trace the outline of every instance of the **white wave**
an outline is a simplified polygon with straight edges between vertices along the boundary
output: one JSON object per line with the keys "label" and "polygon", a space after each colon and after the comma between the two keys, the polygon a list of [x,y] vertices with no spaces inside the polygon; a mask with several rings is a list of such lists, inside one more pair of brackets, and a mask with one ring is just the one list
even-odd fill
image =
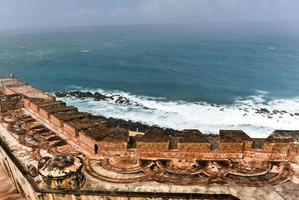
{"label": "white wave", "polygon": [[[166,101],[162,98],[157,98],[132,95],[128,93],[119,91],[109,92],[102,90],[87,90],[93,92],[99,92],[108,95],[113,95],[117,94],[127,98],[132,101],[137,103],[143,106],[135,106],[121,105],[111,102],[87,100],[83,100],[72,98],[61,98],[68,103],[78,107],[80,110],[103,116],[135,121],[139,121],[151,125],[158,125],[164,127],[168,127],[176,129],[195,128],[200,130],[205,133],[218,133],[220,129],[242,129],[252,137],[267,137],[274,130],[279,129],[292,130],[299,129],[299,116],[290,114],[299,113],[299,98],[287,99],[280,99],[269,101],[265,101],[266,92],[258,91],[256,95],[248,97],[244,99],[237,99],[233,105],[217,105],[209,104],[204,102],[190,103],[182,101]],[[279,113],[270,115],[266,113],[257,113],[257,109],[265,108],[271,112],[274,110],[283,110],[288,113]]]}
{"label": "white wave", "polygon": [[92,51],[83,49],[79,51],[82,53],[90,53]]}

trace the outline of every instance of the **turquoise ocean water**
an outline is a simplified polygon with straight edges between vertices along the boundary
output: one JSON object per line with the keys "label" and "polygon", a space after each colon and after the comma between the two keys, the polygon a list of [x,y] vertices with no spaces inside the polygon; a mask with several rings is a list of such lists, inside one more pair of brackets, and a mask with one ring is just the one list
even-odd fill
{"label": "turquoise ocean water", "polygon": [[[82,110],[88,111],[110,117],[114,117],[180,129],[187,128],[197,128],[205,132],[217,132],[220,128],[231,129],[244,129],[249,135],[260,137],[268,135],[273,129],[299,129],[299,98],[299,32],[263,29],[255,30],[248,28],[244,30],[232,29],[203,28],[195,25],[148,25],[146,26],[111,26],[35,31],[9,31],[0,32],[0,75],[4,76],[12,73],[44,91],[51,92],[69,90],[79,90],[98,91],[109,94],[120,94],[143,105],[148,108],[120,105],[109,102],[99,102],[66,98],[67,102],[77,106]],[[276,114],[272,115],[256,113],[256,109],[265,108],[271,112],[275,110],[286,110],[288,114]]]}

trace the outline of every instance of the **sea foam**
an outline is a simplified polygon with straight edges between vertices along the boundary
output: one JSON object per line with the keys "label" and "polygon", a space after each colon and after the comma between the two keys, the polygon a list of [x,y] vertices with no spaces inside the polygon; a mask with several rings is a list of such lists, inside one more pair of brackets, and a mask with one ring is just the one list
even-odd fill
{"label": "sea foam", "polygon": [[81,48],[80,53],[90,53],[91,51],[90,50],[82,49]]}
{"label": "sea foam", "polygon": [[[244,98],[240,98],[236,99],[234,104],[230,105],[217,105],[204,102],[195,102],[193,103],[181,101],[167,101],[162,98],[157,98],[133,95],[125,92],[117,91],[111,92],[99,89],[97,90],[81,90],[84,91],[99,92],[108,95],[119,95],[128,98],[131,102],[135,102],[139,105],[124,105],[118,104],[112,101],[96,101],[89,99],[61,98],[69,104],[78,107],[80,111],[84,111],[103,116],[142,122],[151,125],[157,125],[163,127],[167,127],[182,130],[182,129],[193,128],[201,130],[204,133],[218,133],[220,129],[243,129],[250,137],[267,137],[274,130],[279,129],[292,130],[299,129],[299,98],[283,99],[279,99],[267,101],[266,99],[267,93],[263,91],[257,91],[255,95]],[[261,108],[265,111],[260,112]]]}

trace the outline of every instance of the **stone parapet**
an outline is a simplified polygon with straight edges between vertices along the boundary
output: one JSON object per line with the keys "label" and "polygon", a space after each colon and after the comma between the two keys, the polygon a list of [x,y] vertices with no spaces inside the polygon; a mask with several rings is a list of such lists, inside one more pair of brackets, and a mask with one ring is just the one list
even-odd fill
{"label": "stone parapet", "polygon": [[[40,98],[44,96],[35,90],[29,97],[23,92],[6,95],[0,93],[0,133],[0,164],[13,171],[12,176],[18,189],[30,195],[27,199],[98,199],[98,195],[121,195],[120,191],[126,191],[131,198],[134,190],[139,196],[141,191],[152,197],[159,192],[164,194],[158,198],[173,197],[166,194],[184,192],[183,196],[189,194],[203,192],[234,194],[236,197],[245,188],[254,188],[254,198],[257,192],[256,188],[262,189],[267,195],[260,199],[270,198],[277,199],[282,192],[298,183],[299,149],[298,143],[299,131],[278,130],[273,132],[268,138],[251,138],[241,130],[220,130],[219,135],[209,135],[193,129],[169,132],[171,130],[154,127],[149,127],[141,132],[133,130],[128,130],[127,126],[109,123],[107,119],[82,113],[76,109],[52,98]],[[271,194],[267,192],[269,188],[273,191],[280,187],[280,192]],[[76,161],[75,157],[82,158],[82,162]],[[29,91],[18,88],[13,91]],[[293,192],[283,192],[287,196]],[[231,191],[237,187],[239,192]],[[104,193],[110,189],[112,193]],[[288,187],[284,187],[285,182]]]}
{"label": "stone parapet", "polygon": [[[63,134],[67,137],[82,145],[82,148],[98,157],[119,155],[126,156],[131,154],[141,158],[158,158],[162,159],[183,158],[191,158],[212,160],[215,159],[232,159],[246,157],[253,159],[254,157],[269,160],[285,160],[290,159],[296,161],[298,160],[298,143],[299,131],[274,131],[268,138],[264,139],[260,148],[254,148],[256,141],[240,130],[220,130],[219,137],[214,137],[214,141],[211,140],[198,130],[185,130],[176,135],[170,136],[164,134],[158,131],[154,131],[143,133],[136,132],[131,137],[128,130],[106,127],[104,121],[95,119],[83,113],[78,112],[75,108],[67,106],[62,102],[53,100],[34,99],[24,98],[23,102],[24,108],[28,109],[36,114],[51,126],[61,128]],[[211,148],[212,144],[217,146],[215,150]]]}

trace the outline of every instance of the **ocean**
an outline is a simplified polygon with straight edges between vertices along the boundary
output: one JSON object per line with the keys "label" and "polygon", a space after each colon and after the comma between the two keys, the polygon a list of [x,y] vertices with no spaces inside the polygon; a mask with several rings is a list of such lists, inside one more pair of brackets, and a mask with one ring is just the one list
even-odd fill
{"label": "ocean", "polygon": [[299,31],[290,31],[260,27],[232,28],[211,28],[198,25],[138,25],[134,26],[110,26],[69,28],[53,30],[30,31],[0,31],[0,76],[5,76],[12,73],[40,89],[53,94],[58,91],[69,91],[73,90],[99,92],[108,95],[120,95],[138,103],[138,105],[125,105],[107,101],[95,101],[91,99],[63,98],[68,104],[78,106],[81,111],[87,111],[94,114],[157,125],[176,129],[195,128],[200,130],[204,133],[216,133],[221,129],[242,129],[249,135],[253,137],[267,137],[275,129],[299,129]]}

